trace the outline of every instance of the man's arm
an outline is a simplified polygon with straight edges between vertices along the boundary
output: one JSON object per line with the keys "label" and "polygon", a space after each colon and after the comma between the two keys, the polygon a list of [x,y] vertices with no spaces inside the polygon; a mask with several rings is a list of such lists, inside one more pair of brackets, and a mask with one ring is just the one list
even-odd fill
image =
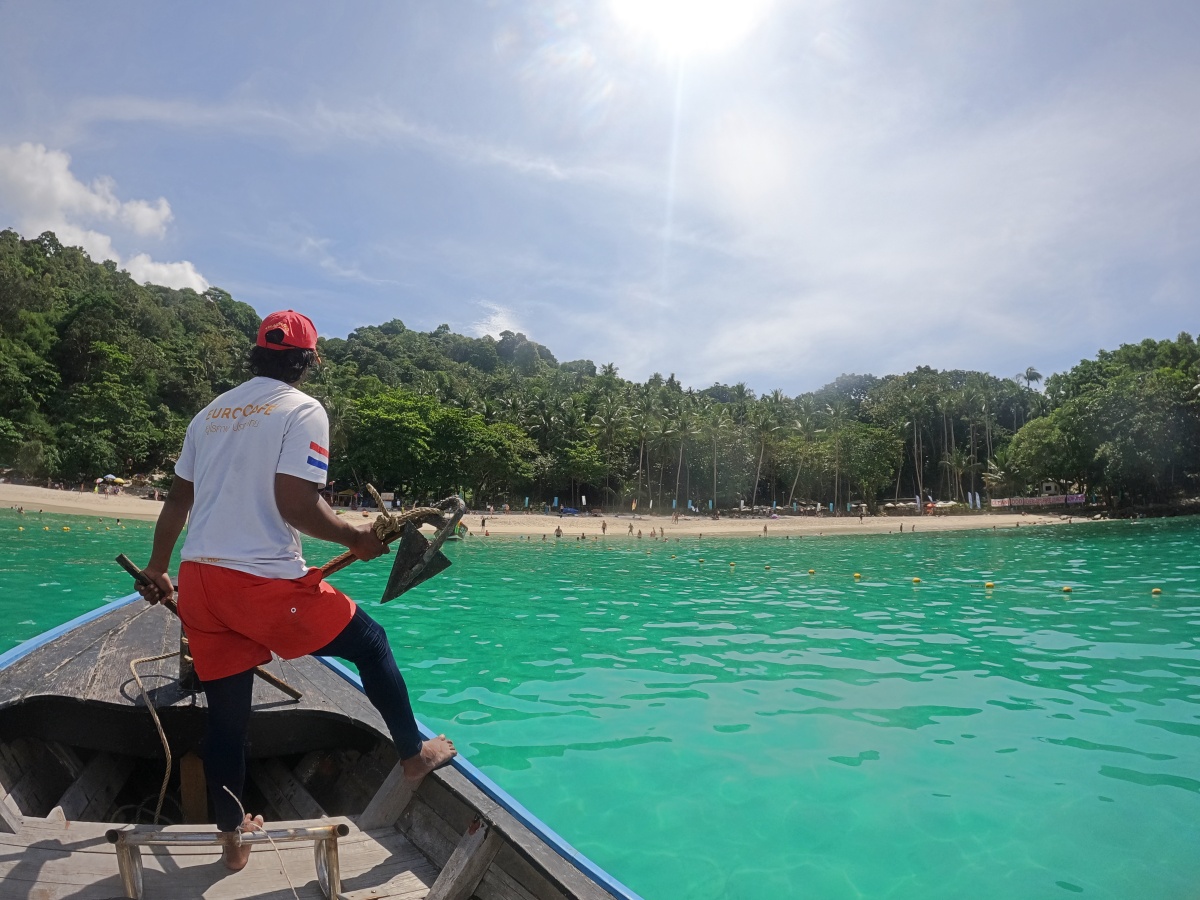
{"label": "man's arm", "polygon": [[280,513],[286,522],[306,535],[345,546],[361,560],[371,560],[387,552],[389,547],[376,537],[370,525],[357,527],[339,518],[322,498],[317,484],[292,475],[276,473],[274,486],[275,500]]}
{"label": "man's arm", "polygon": [[176,542],[186,522],[194,501],[194,483],[176,475],[156,524],[150,561],[144,570],[154,583],[153,587],[138,587],[139,591],[148,602],[155,603],[174,592],[174,586],[167,571]]}

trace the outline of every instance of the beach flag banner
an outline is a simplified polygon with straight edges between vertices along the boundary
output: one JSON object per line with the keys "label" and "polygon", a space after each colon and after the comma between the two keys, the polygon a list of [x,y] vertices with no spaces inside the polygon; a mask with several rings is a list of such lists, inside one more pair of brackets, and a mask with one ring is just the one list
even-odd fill
{"label": "beach flag banner", "polygon": [[1087,498],[1082,494],[1073,494],[1071,495],[1060,495],[1017,498],[994,498],[990,500],[990,507],[997,508],[1052,506],[1074,504],[1083,504]]}
{"label": "beach flag banner", "polygon": [[797,510],[797,506],[796,502],[792,502],[792,507],[794,514]]}
{"label": "beach flag banner", "polygon": [[637,501],[635,498],[632,502],[631,506],[631,510],[636,511],[637,507]]}
{"label": "beach flag banner", "polygon": [[829,505],[829,510],[831,513],[834,512],[834,504],[831,502]]}
{"label": "beach flag banner", "polygon": [[529,507],[529,498],[527,495],[525,498],[524,506],[527,508]]}
{"label": "beach flag banner", "polygon": [[713,507],[713,500],[710,499],[708,502],[709,507],[710,511]]}
{"label": "beach flag banner", "polygon": [[587,500],[586,495],[581,495],[581,505],[584,507],[588,506],[587,505]]}
{"label": "beach flag banner", "polygon": [[557,508],[559,504],[559,502],[558,497],[555,497],[553,501],[552,507]]}
{"label": "beach flag banner", "polygon": [[675,509],[676,507],[676,502],[677,502],[674,498],[672,501],[672,509]]}

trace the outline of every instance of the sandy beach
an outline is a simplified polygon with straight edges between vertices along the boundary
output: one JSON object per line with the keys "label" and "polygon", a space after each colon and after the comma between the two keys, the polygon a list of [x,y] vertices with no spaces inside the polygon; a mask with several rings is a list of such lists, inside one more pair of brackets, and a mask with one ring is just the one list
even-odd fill
{"label": "sandy beach", "polygon": [[124,518],[155,521],[163,505],[161,501],[148,500],[128,493],[112,496],[96,493],[67,490],[56,490],[32,486],[0,483],[0,508],[23,507],[26,513],[36,513],[40,510],[49,513],[73,515],[94,515],[105,518]]}
{"label": "sandy beach", "polygon": [[[789,516],[776,519],[724,517],[717,521],[706,517],[683,517],[676,523],[668,516],[632,516],[628,513],[603,517],[527,514],[520,512],[491,514],[471,512],[463,519],[474,537],[525,537],[553,539],[555,528],[562,527],[565,538],[600,537],[602,522],[607,524],[608,537],[629,538],[629,525],[633,526],[634,540],[639,529],[648,540],[651,530],[665,529],[665,537],[744,536],[762,535],[766,525],[768,535],[884,534],[915,531],[919,533],[1064,524],[1069,520],[1057,514],[977,513],[949,515],[857,517],[827,517]],[[109,496],[20,485],[0,484],[0,507],[24,507],[27,513],[43,512],[73,515],[156,520],[163,503],[128,494]],[[373,513],[341,511],[342,515],[358,520],[371,518]],[[1085,521],[1082,517],[1072,517],[1075,522]]]}

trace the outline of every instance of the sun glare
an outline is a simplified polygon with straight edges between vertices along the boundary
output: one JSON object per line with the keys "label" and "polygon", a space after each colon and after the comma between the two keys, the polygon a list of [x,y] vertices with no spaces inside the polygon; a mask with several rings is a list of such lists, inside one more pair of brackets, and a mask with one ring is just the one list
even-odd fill
{"label": "sun glare", "polygon": [[731,49],[743,40],[763,19],[772,0],[612,0],[611,7],[616,18],[632,31],[654,40],[666,51],[674,55],[686,56],[694,54],[719,52]]}

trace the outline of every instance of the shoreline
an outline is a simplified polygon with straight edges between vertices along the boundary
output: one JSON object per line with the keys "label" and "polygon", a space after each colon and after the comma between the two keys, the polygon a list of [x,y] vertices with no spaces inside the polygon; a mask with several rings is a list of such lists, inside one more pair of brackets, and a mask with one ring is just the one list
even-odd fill
{"label": "shoreline", "polygon": [[[687,536],[740,537],[761,536],[766,525],[768,535],[884,534],[906,532],[926,533],[1058,525],[1091,521],[1088,517],[1040,513],[988,512],[948,515],[917,515],[865,517],[860,521],[858,516],[832,517],[786,516],[776,519],[723,517],[719,520],[699,516],[682,518],[674,524],[670,515],[634,516],[629,512],[602,517],[546,515],[520,512],[494,513],[468,512],[463,519],[473,537],[515,537],[552,540],[557,526],[563,529],[563,539],[600,537],[602,521],[607,523],[608,537],[629,539],[629,525],[633,524],[634,540],[639,529],[650,540],[650,529],[664,529],[667,538]],[[0,507],[24,507],[27,514],[47,513],[156,521],[164,503],[128,494],[114,496],[0,483]],[[374,518],[374,512],[338,510],[339,515],[353,520]]]}

